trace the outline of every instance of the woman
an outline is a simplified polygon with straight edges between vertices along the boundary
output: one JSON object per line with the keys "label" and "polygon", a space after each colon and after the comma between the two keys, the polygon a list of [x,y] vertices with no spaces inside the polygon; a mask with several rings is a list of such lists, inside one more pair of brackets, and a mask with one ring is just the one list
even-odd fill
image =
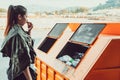
{"label": "woman", "polygon": [[[31,69],[30,64],[33,64],[34,63],[34,59],[36,55],[34,50],[33,49],[33,42],[30,36],[31,31],[33,27],[32,23],[27,21],[27,10],[24,6],[18,5],[16,6],[10,5],[8,9],[7,18],[7,25],[4,33],[5,39],[2,45],[1,52],[3,53],[3,57],[8,57],[10,58],[9,67],[7,71],[8,79],[11,80],[36,80],[36,74],[32,68]],[[28,27],[28,31],[24,31],[23,26],[23,25],[27,23]]]}

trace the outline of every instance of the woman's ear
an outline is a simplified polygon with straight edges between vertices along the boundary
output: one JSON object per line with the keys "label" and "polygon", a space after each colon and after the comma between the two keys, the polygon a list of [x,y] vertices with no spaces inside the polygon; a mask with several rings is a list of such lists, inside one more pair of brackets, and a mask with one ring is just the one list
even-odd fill
{"label": "woman's ear", "polygon": [[19,13],[18,15],[18,20],[21,20],[22,18],[22,17]]}

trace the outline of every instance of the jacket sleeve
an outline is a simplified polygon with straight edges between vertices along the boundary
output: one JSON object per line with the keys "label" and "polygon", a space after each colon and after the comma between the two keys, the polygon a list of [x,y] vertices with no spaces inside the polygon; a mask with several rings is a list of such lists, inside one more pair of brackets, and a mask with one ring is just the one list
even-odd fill
{"label": "jacket sleeve", "polygon": [[14,77],[15,77],[21,73],[26,67],[30,65],[30,60],[31,60],[29,52],[30,52],[28,47],[26,43],[21,37],[18,33],[16,36],[15,34],[15,36],[11,38],[10,42],[11,43],[7,46],[12,48],[9,49],[11,49],[10,52],[11,50],[10,54],[11,52],[10,61],[11,59],[10,66],[10,67],[8,71],[8,75],[12,76],[11,75],[12,73]]}

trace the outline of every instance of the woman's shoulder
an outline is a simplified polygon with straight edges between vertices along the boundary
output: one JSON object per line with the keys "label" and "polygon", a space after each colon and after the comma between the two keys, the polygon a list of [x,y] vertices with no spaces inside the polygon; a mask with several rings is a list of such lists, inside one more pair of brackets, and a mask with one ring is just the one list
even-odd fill
{"label": "woman's shoulder", "polygon": [[13,25],[8,34],[8,37],[10,35],[14,35],[18,33],[19,31],[18,27],[16,26],[18,25]]}
{"label": "woman's shoulder", "polygon": [[21,28],[21,27],[16,24],[13,26],[12,27],[10,31],[9,30],[8,36],[14,37],[12,36],[22,35],[23,33],[22,29]]}
{"label": "woman's shoulder", "polygon": [[24,33],[20,26],[16,25],[12,26],[12,27],[9,32],[7,36],[5,37],[4,42],[5,43],[12,39],[17,38],[22,39],[20,40],[25,40],[25,37],[29,36],[28,35]]}
{"label": "woman's shoulder", "polygon": [[9,32],[8,34],[4,39],[1,46],[1,49],[4,48],[4,47],[7,43],[12,41],[16,39],[14,38],[22,39],[20,35],[19,36],[19,32],[15,31],[18,29],[14,29],[12,28]]}
{"label": "woman's shoulder", "polygon": [[7,41],[12,38],[16,37],[20,37],[20,30],[18,26],[16,25],[12,26],[12,27],[9,32],[7,36],[5,37],[5,41]]}

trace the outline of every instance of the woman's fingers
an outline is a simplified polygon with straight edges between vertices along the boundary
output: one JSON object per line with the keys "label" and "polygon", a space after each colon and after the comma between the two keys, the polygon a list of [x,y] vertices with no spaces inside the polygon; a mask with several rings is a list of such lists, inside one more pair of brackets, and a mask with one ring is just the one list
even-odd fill
{"label": "woman's fingers", "polygon": [[33,24],[31,22],[27,22],[28,28],[28,30],[31,30],[33,28]]}

